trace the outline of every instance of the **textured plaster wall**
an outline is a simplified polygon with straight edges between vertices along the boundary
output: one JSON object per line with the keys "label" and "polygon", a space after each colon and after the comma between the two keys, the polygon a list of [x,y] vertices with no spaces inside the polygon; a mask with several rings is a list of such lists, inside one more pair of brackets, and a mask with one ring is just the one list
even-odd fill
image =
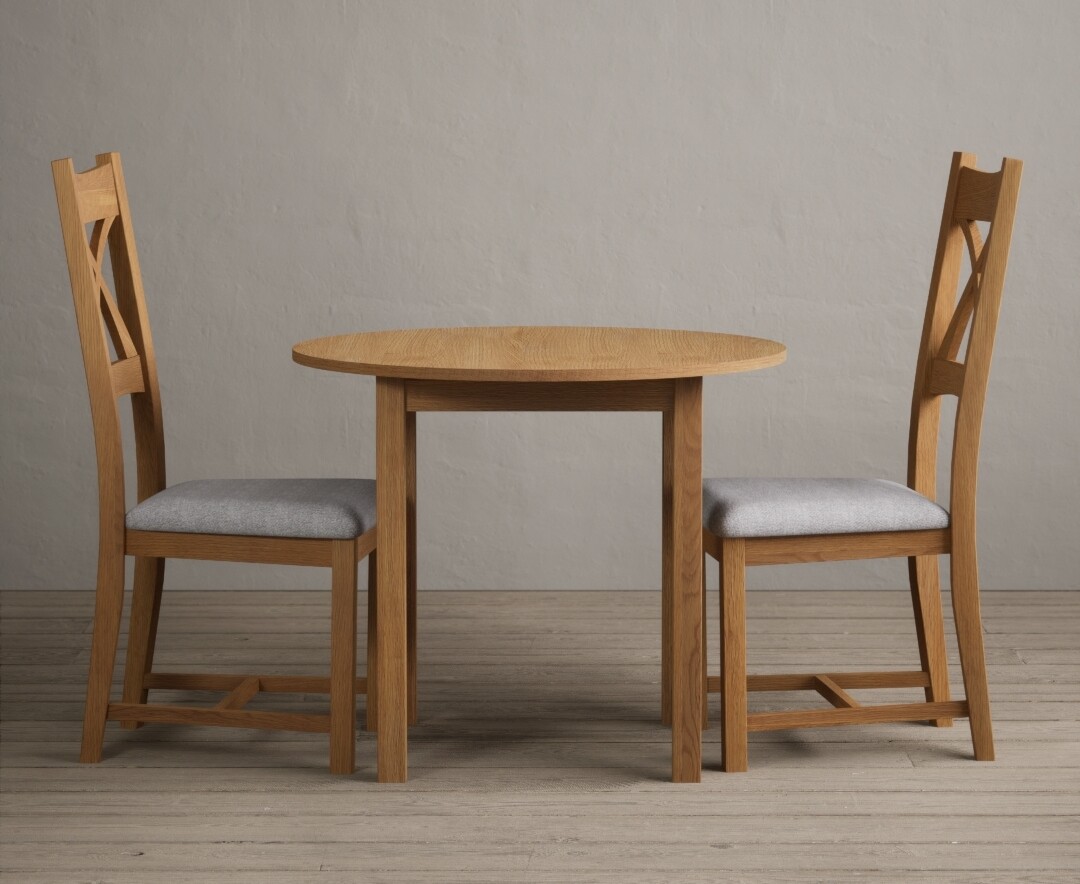
{"label": "textured plaster wall", "polygon": [[[1027,163],[985,427],[980,495],[982,575],[990,589],[1078,586],[1077,332],[1080,315],[1080,4],[1073,2],[282,2],[0,1],[0,310],[0,507],[0,587],[90,587],[94,577],[97,491],[90,424],[48,162],[72,154],[81,168],[100,150],[121,150],[125,163],[161,372],[171,481],[205,476],[373,475],[373,382],[294,366],[289,347],[302,338],[344,331],[430,325],[529,323],[650,325],[743,332],[783,340],[791,352],[782,368],[706,382],[706,473],[903,476],[911,379],[950,151],[967,148],[993,168],[1006,153]],[[659,584],[659,418],[629,415],[423,415],[419,422],[421,587],[651,588]],[[902,587],[903,562],[756,570],[756,587]],[[315,571],[174,563],[171,587],[318,587],[329,578]]]}

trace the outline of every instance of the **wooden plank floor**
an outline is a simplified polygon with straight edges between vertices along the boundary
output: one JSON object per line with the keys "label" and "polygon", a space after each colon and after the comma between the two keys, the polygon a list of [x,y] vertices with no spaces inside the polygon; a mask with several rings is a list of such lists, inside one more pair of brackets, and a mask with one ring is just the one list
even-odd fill
{"label": "wooden plank floor", "polygon": [[[898,881],[917,871],[922,882],[1080,881],[1080,593],[998,592],[983,597],[998,762],[974,763],[965,720],[949,730],[911,724],[751,734],[749,774],[723,775],[716,727],[706,733],[702,784],[670,785],[670,735],[659,723],[659,594],[618,592],[433,592],[420,595],[421,724],[411,729],[410,783],[388,787],[374,784],[374,739],[360,732],[355,778],[328,774],[326,736],[160,726],[130,732],[108,725],[105,762],[90,767],[76,763],[92,601],[89,592],[9,592],[0,593],[0,848],[0,875],[14,882],[233,882],[254,884],[365,882]],[[166,592],[162,613],[158,669],[324,673],[328,662],[328,592]],[[917,652],[907,592],[755,592],[748,596],[752,671],[917,668]],[[774,709],[825,702],[808,694],[753,695],[750,708]],[[322,711],[322,698],[277,696],[257,700],[258,706]],[[921,693],[870,691],[857,696],[888,701]],[[716,652],[716,598],[710,598],[713,660]],[[961,683],[951,635],[954,692]],[[161,694],[203,702],[219,695]]]}

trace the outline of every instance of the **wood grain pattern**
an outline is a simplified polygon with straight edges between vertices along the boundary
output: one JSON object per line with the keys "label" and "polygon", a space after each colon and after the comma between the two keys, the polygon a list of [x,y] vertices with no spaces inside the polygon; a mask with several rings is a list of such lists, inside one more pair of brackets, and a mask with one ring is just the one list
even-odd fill
{"label": "wood grain pattern", "polygon": [[376,376],[378,517],[380,527],[375,649],[368,652],[377,674],[376,700],[368,709],[378,708],[379,780],[399,783],[407,776],[407,722],[416,722],[415,505],[415,413],[422,411],[521,410],[555,411],[598,410],[659,411],[663,414],[663,600],[664,671],[661,718],[672,725],[672,774],[676,782],[699,782],[701,731],[706,718],[701,511],[701,393],[703,376],[756,369],[783,362],[786,350],[774,342],[728,335],[663,330],[561,327],[512,327],[404,330],[340,336],[304,342],[293,348],[294,361],[314,367]]}
{"label": "wood grain pattern", "polygon": [[[293,717],[241,708],[261,689],[257,677],[246,677],[224,689],[231,692],[212,710],[148,703],[148,691],[169,682],[152,673],[166,557],[326,566],[351,557],[351,579],[335,567],[333,629],[337,650],[332,707],[336,706],[330,762],[335,769],[352,771],[350,725],[354,718],[356,560],[374,550],[377,535],[374,529],[356,540],[336,541],[126,531],[124,457],[117,399],[130,394],[135,442],[136,499],[140,502],[166,488],[164,432],[156,363],[124,177],[118,153],[98,154],[95,168],[77,174],[70,159],[56,160],[52,171],[90,401],[96,451],[99,494],[99,564],[80,759],[86,762],[101,761],[106,720],[119,720],[127,730],[146,722],[195,723],[273,728],[276,722],[300,723],[301,730],[331,730],[329,716]],[[125,554],[137,556],[122,704],[109,703],[123,607]],[[340,646],[352,631],[351,654]],[[106,280],[106,247],[113,285]],[[84,225],[92,224],[89,240]]]}
{"label": "wood grain pattern", "polygon": [[195,724],[204,726],[231,727],[325,733],[330,731],[330,717],[324,714],[305,714],[297,713],[193,707],[167,704],[136,704],[114,703],[108,706],[108,719],[119,721],[131,720],[154,723]]}
{"label": "wood grain pattern", "polygon": [[[952,160],[916,370],[909,437],[908,486],[936,501],[941,395],[958,396],[950,475],[950,526],[943,530],[832,536],[749,538],[745,543],[745,561],[732,576],[723,564],[733,541],[705,533],[704,549],[722,562],[722,622],[738,613],[738,599],[728,599],[729,586],[742,586],[744,565],[908,556],[912,600],[926,703],[852,708],[853,699],[842,690],[843,681],[822,675],[793,689],[815,689],[840,708],[757,715],[744,719],[740,704],[748,687],[745,677],[721,674],[725,741],[731,739],[739,763],[746,730],[927,719],[947,727],[953,715],[969,716],[975,759],[991,761],[994,757],[978,579],[975,528],[975,497],[980,436],[986,389],[1012,235],[1022,164],[1006,157],[999,173],[985,173],[974,169],[975,156],[956,152]],[[936,555],[950,553],[953,610],[966,694],[964,701],[950,701],[941,599]],[[724,625],[725,666],[737,667],[741,652],[730,647],[732,632]],[[960,268],[966,246],[972,272],[957,302]],[[967,354],[958,362],[960,342],[969,327]],[[990,221],[990,230],[984,242],[975,221]],[[736,630],[735,641],[746,634]]]}
{"label": "wood grain pattern", "polygon": [[220,710],[227,709],[240,709],[247,705],[260,691],[259,679],[255,676],[250,676],[245,678],[213,708]]}
{"label": "wood grain pattern", "polygon": [[[137,557],[135,564],[124,681],[123,702],[132,704],[147,703],[148,690],[145,684],[146,677],[152,671],[164,578],[165,558]],[[128,721],[123,724],[124,729],[135,729],[142,723],[135,721]]]}
{"label": "wood grain pattern", "polygon": [[124,561],[122,552],[118,554],[114,550],[103,548],[99,553],[97,593],[93,624],[93,639],[87,679],[83,740],[80,752],[80,761],[92,764],[101,760],[103,747],[105,724],[108,717],[109,702],[123,602],[124,586]]}
{"label": "wood grain pattern", "polygon": [[[257,680],[259,692],[276,693],[307,693],[330,694],[330,680],[329,676],[263,675],[252,676],[237,674],[155,672],[146,677],[147,688],[194,691],[232,691],[251,678]],[[361,694],[367,691],[367,679],[358,676],[355,680],[355,692]]]}
{"label": "wood grain pattern", "polygon": [[71,159],[54,161],[52,170],[89,395],[97,459],[99,498],[99,546],[94,634],[87,685],[84,734],[80,757],[85,762],[95,762],[101,758],[108,703],[124,590],[124,475],[119,418],[112,386],[111,362],[104,337],[100,309],[100,289],[84,232],[84,214],[98,214],[95,208],[84,209],[78,196],[81,189],[97,189],[99,178],[112,178],[112,168],[82,180],[84,188],[78,186]]}
{"label": "wood grain pattern", "polygon": [[675,380],[671,437],[672,480],[670,510],[671,530],[671,656],[672,782],[697,783],[701,780],[702,684],[702,571],[701,521],[702,507],[702,378],[696,377]]}
{"label": "wood grain pattern", "polygon": [[355,705],[357,594],[357,551],[355,542],[346,540],[333,541],[331,559],[332,581],[330,631],[331,635],[330,687],[330,771],[337,774],[352,774],[355,769],[356,713]]}
{"label": "wood grain pattern", "polygon": [[408,533],[406,459],[407,437],[404,381],[379,377],[376,382],[377,521],[379,528],[377,615],[378,741],[378,778],[380,782],[405,782],[408,774],[407,752],[408,700],[407,627]]}
{"label": "wood grain pattern", "polygon": [[[119,362],[126,363],[130,360],[136,360],[141,364],[141,359],[109,287],[102,273],[102,265],[104,258],[104,241],[97,246],[102,251],[96,251],[95,246],[91,244],[91,255],[99,293],[102,317],[115,353]],[[99,221],[91,237],[98,240],[106,225]]]}
{"label": "wood grain pattern", "polygon": [[[844,688],[862,689],[917,687],[926,687],[930,685],[930,676],[924,671],[889,671],[860,672],[852,671],[813,674],[806,673],[788,674],[751,674],[747,676],[747,689],[751,692],[783,692],[807,690],[817,690],[818,678],[825,678]],[[723,688],[722,677],[710,676],[708,680],[708,692],[721,693]]]}
{"label": "wood grain pattern", "polygon": [[[956,362],[964,336],[969,326],[974,307],[985,254],[979,253],[978,261],[975,260],[974,244],[970,234],[966,239],[972,259],[972,272],[942,338],[942,342],[934,362],[934,370],[938,370],[938,362]],[[955,388],[955,382],[952,378],[947,384],[955,389],[945,390],[940,395],[946,394],[959,395],[961,390]],[[949,366],[946,370],[956,374],[957,370]],[[931,386],[935,386],[935,379],[931,377]]]}
{"label": "wood grain pattern", "polygon": [[378,678],[377,674],[378,656],[378,607],[377,598],[378,576],[378,550],[374,549],[368,557],[367,630],[366,664],[367,680],[367,690],[365,714],[365,729],[370,732],[377,732],[378,722],[377,708],[378,702]]}
{"label": "wood grain pattern", "polygon": [[293,348],[293,359],[300,364],[327,370],[412,379],[509,382],[610,381],[681,378],[747,371],[777,365],[784,361],[787,350],[777,342],[743,336],[677,330],[547,326],[543,327],[513,327],[416,329],[341,335],[302,342]]}
{"label": "wood grain pattern", "polygon": [[143,363],[141,357],[131,357],[112,363],[110,368],[113,386],[113,395],[117,397],[132,394],[145,392],[145,383],[143,373]]}
{"label": "wood grain pattern", "polygon": [[866,559],[892,556],[935,555],[950,552],[950,537],[947,529],[940,530],[887,532],[873,534],[842,534],[793,537],[747,538],[747,565],[785,564]]}
{"label": "wood grain pattern", "polygon": [[928,395],[938,397],[944,395],[960,395],[963,389],[965,370],[964,365],[948,359],[936,358],[932,362],[930,379],[927,388]]}
{"label": "wood grain pattern", "polygon": [[877,706],[863,706],[787,712],[754,713],[747,716],[746,729],[751,732],[846,725],[929,720],[937,718],[962,717],[968,715],[968,704],[962,700],[936,703],[888,704]]}
{"label": "wood grain pattern", "polygon": [[672,677],[673,615],[675,576],[673,546],[673,529],[672,508],[674,476],[674,411],[668,410],[662,414],[662,463],[661,524],[662,538],[661,619],[661,723],[670,726],[672,719]]}
{"label": "wood grain pattern", "polygon": [[937,500],[937,464],[940,424],[941,398],[930,392],[933,364],[939,353],[952,318],[964,249],[964,237],[953,211],[957,201],[961,168],[975,166],[975,155],[957,152],[953,155],[943,208],[915,374],[909,430],[908,463],[908,486],[931,499]]}
{"label": "wood grain pattern", "polygon": [[[190,558],[199,560],[330,567],[333,541],[320,539],[198,534],[128,530],[126,534],[126,551],[128,555],[147,557]],[[377,529],[373,529],[355,540],[358,558],[362,558],[374,550],[377,543]]]}
{"label": "wood grain pattern", "polygon": [[981,171],[973,167],[974,158],[972,154],[972,164],[963,163],[959,171],[959,184],[956,199],[952,209],[952,217],[958,221],[991,221],[995,219],[999,195],[1002,189],[1002,172],[989,172]]}
{"label": "wood grain pattern", "polygon": [[[928,679],[924,696],[928,702],[942,702],[950,700],[950,691],[938,559],[932,555],[908,557],[909,577],[917,640],[922,668]],[[939,727],[948,727],[952,725],[951,719],[934,719],[934,724]]]}
{"label": "wood grain pattern", "polygon": [[815,675],[814,680],[814,686],[818,693],[831,703],[838,708],[855,708],[862,705],[832,679],[825,675]]}
{"label": "wood grain pattern", "polygon": [[747,693],[745,567],[746,543],[740,539],[727,539],[722,542],[720,560],[720,585],[721,681],[722,690],[721,727],[723,746],[723,770],[729,773],[746,771],[747,767]]}
{"label": "wood grain pattern", "polygon": [[114,223],[109,234],[109,248],[118,308],[141,359],[143,374],[143,391],[131,397],[131,404],[136,453],[136,498],[139,503],[166,487],[166,462],[162,404],[159,386],[155,353],[125,182],[119,153],[98,154],[97,163],[112,165],[120,222]]}
{"label": "wood grain pattern", "polygon": [[406,394],[407,408],[410,412],[433,411],[662,411],[673,408],[672,385],[667,381],[530,382],[472,382],[415,380],[408,383]]}
{"label": "wood grain pattern", "polygon": [[114,217],[119,213],[117,194],[111,166],[102,162],[98,156],[99,165],[82,173],[75,174],[77,215],[80,222],[84,224],[107,218]]}
{"label": "wood grain pattern", "polygon": [[[976,538],[976,494],[980,439],[986,391],[1007,267],[1023,164],[1017,160],[1005,159],[1002,165],[997,196],[990,217],[991,225],[984,251],[984,266],[972,322],[967,353],[964,385],[957,406],[951,468],[950,508],[952,521],[953,549],[950,563],[953,609],[961,655],[965,692],[969,708],[972,739],[976,760],[993,760],[994,753],[980,607]],[[981,220],[977,207],[966,207],[965,213],[958,204],[956,214]],[[985,179],[969,175],[974,190],[982,197],[985,187]]]}
{"label": "wood grain pattern", "polygon": [[707,730],[709,726],[708,693],[708,667],[709,663],[708,644],[708,607],[706,570],[707,566],[707,554],[702,549],[701,564],[701,656],[701,698],[702,702],[701,715],[701,731]]}
{"label": "wood grain pattern", "polygon": [[418,703],[418,642],[417,582],[418,578],[417,563],[417,493],[416,470],[416,413],[407,413],[405,419],[405,450],[406,542],[406,621],[408,700],[408,721],[410,725],[418,723],[419,718]]}

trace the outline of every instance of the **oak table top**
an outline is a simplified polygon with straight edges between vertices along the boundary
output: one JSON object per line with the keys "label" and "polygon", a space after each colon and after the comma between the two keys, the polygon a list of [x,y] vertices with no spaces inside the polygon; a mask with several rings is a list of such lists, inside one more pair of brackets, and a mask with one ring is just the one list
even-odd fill
{"label": "oak table top", "polygon": [[754,370],[783,363],[787,349],[776,341],[722,333],[644,328],[519,326],[511,327],[466,327],[414,329],[347,334],[304,341],[293,348],[294,362],[320,369],[397,378],[458,381],[542,382],[593,382],[697,377]]}

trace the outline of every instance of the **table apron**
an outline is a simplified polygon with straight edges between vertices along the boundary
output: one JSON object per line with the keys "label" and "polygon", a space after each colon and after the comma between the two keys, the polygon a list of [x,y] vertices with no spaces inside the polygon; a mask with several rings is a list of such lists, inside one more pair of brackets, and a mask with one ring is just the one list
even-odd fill
{"label": "table apron", "polygon": [[410,412],[439,411],[629,411],[668,412],[674,408],[676,379],[586,382],[502,382],[416,380],[405,381],[406,410]]}

